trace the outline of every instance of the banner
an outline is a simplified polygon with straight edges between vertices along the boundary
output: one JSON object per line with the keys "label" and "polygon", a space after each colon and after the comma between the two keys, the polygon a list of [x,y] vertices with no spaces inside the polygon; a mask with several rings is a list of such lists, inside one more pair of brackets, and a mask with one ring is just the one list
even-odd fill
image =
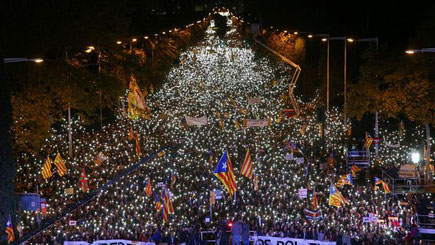
{"label": "banner", "polygon": [[268,126],[269,124],[269,119],[262,119],[258,120],[252,119],[246,119],[246,127],[261,127]]}
{"label": "banner", "polygon": [[322,210],[313,211],[306,209],[304,209],[304,213],[305,217],[309,220],[318,220],[322,219]]}
{"label": "banner", "polygon": [[192,125],[201,126],[206,125],[208,124],[208,120],[206,116],[205,116],[198,118],[193,117],[185,116],[185,120],[187,124],[188,125]]}
{"label": "banner", "polygon": [[22,210],[29,211],[36,211],[39,209],[40,205],[40,198],[39,194],[35,193],[22,193],[24,194],[19,194],[20,200],[20,205]]}
{"label": "banner", "polygon": [[269,237],[267,236],[254,236],[254,245],[336,245],[336,242],[330,242],[314,240],[308,240],[292,238]]}
{"label": "banner", "polygon": [[251,105],[260,104],[261,102],[261,97],[248,97],[248,104]]}

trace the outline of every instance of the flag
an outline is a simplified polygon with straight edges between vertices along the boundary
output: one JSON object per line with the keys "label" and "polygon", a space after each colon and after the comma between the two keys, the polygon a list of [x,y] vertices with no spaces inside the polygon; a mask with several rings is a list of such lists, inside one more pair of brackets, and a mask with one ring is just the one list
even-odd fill
{"label": "flag", "polygon": [[254,175],[254,190],[257,191],[258,191],[258,177],[255,173]]}
{"label": "flag", "polygon": [[45,217],[47,212],[46,199],[47,198],[41,198],[40,204],[40,208],[42,215],[43,216]]}
{"label": "flag", "polygon": [[10,243],[14,242],[15,240],[15,236],[12,223],[11,218],[11,217],[9,214],[8,220],[6,224],[5,232],[7,235],[7,242]]}
{"label": "flag", "polygon": [[334,162],[333,153],[330,153],[330,155],[327,160],[328,165],[331,167],[333,167],[334,166]]}
{"label": "flag", "polygon": [[145,191],[146,189],[146,194],[149,198],[152,194],[153,192],[152,190],[150,177],[149,179],[148,177],[147,184]]}
{"label": "flag", "polygon": [[237,186],[233,170],[232,164],[228,155],[227,150],[225,150],[215,169],[214,174],[224,185],[229,193],[230,193],[230,196],[234,196],[233,195],[237,189]]}
{"label": "flag", "polygon": [[173,188],[173,184],[174,185],[176,181],[176,177],[175,174],[171,173],[171,187],[170,188],[172,192]]}
{"label": "flag", "polygon": [[154,190],[153,193],[155,198],[156,206],[157,211],[161,210],[161,207],[162,205],[156,192]]}
{"label": "flag", "polygon": [[164,203],[161,208],[162,212],[162,216],[164,224],[165,223],[167,223],[168,217],[168,213],[166,207],[166,206]]}
{"label": "flag", "polygon": [[304,209],[304,213],[305,217],[309,220],[318,220],[322,218],[322,211],[320,210],[316,211],[312,211],[307,209]]}
{"label": "flag", "polygon": [[300,133],[301,131],[301,135],[304,135],[306,131],[307,126],[305,123],[301,128]]}
{"label": "flag", "polygon": [[379,187],[377,185],[381,184],[383,188],[385,193],[388,193],[386,194],[390,193],[390,190],[387,183],[380,179],[376,177],[374,177],[375,184],[374,188],[375,192],[378,188]]}
{"label": "flag", "polygon": [[312,204],[314,210],[315,208],[315,211],[318,207],[318,199],[315,191],[313,188],[313,197]]}
{"label": "flag", "polygon": [[146,119],[150,119],[149,113],[149,109],[145,101],[141,91],[133,75],[131,75],[129,87],[128,100],[128,115],[130,119],[136,119],[139,117],[145,118]]}
{"label": "flag", "polygon": [[369,134],[366,132],[366,136],[365,137],[366,141],[364,145],[364,148],[369,149],[373,141],[373,137],[372,139]]}
{"label": "flag", "polygon": [[48,178],[52,177],[53,173],[52,172],[52,165],[51,160],[48,155],[47,158],[43,166],[42,170],[42,174],[44,179],[48,179]]}
{"label": "flag", "polygon": [[348,174],[344,175],[341,175],[341,176],[337,182],[336,186],[340,188],[344,185],[346,184],[349,185],[353,185],[353,181],[352,174]]}
{"label": "flag", "polygon": [[103,152],[99,152],[96,157],[95,156],[94,163],[98,166],[100,166],[109,158],[102,153]]}
{"label": "flag", "polygon": [[341,207],[341,202],[345,203],[349,203],[347,201],[342,195],[336,187],[332,184],[331,184],[330,188],[329,205],[332,206]]}
{"label": "flag", "polygon": [[54,159],[54,164],[56,167],[58,171],[59,176],[63,176],[66,173],[67,169],[65,164],[59,153],[56,156],[55,161]]}
{"label": "flag", "polygon": [[246,155],[243,163],[241,172],[242,174],[243,175],[250,179],[252,179],[253,171],[253,162],[251,161],[251,157],[249,152],[249,148],[247,148]]}
{"label": "flag", "polygon": [[210,148],[209,155],[209,164],[212,165],[213,165],[213,156],[212,151]]}
{"label": "flag", "polygon": [[129,132],[129,140],[131,141],[134,137],[134,132],[133,127],[130,127]]}
{"label": "flag", "polygon": [[83,192],[87,192],[88,190],[88,179],[84,169],[83,169],[81,174],[80,176],[79,183],[79,187],[82,191]]}
{"label": "flag", "polygon": [[139,157],[141,155],[141,151],[140,146],[138,134],[136,134],[135,147],[136,155]]}
{"label": "flag", "polygon": [[167,208],[168,213],[171,214],[169,213],[174,213],[174,211],[171,199],[170,200],[169,192],[167,188],[167,187],[166,185],[163,191],[163,195],[164,201],[165,210]]}
{"label": "flag", "polygon": [[233,121],[238,131],[239,129],[240,131],[240,126],[236,116],[234,116]]}
{"label": "flag", "polygon": [[353,165],[351,169],[352,176],[356,176],[356,173],[361,171],[361,170],[357,165]]}

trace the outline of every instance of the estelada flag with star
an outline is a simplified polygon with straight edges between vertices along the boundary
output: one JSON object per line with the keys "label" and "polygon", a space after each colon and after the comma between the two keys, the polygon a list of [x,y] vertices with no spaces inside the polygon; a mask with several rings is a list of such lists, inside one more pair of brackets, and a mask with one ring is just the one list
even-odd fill
{"label": "estelada flag with star", "polygon": [[233,168],[227,150],[225,150],[215,169],[214,174],[224,185],[227,190],[230,194],[232,197],[237,189],[237,185],[234,174]]}
{"label": "estelada flag with star", "polygon": [[15,241],[15,236],[12,224],[11,217],[10,215],[9,215],[5,230],[6,234],[8,235],[7,240],[8,243],[11,243]]}

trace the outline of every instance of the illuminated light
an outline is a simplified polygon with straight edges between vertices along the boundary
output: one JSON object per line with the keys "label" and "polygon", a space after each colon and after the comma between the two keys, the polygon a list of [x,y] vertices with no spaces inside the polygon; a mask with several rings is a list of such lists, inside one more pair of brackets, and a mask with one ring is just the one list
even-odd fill
{"label": "illuminated light", "polygon": [[309,33],[308,38],[312,38],[313,36],[314,35],[310,34]]}
{"label": "illuminated light", "polygon": [[415,52],[415,50],[406,50],[405,53],[408,54],[414,54]]}
{"label": "illuminated light", "polygon": [[163,35],[167,34],[165,33],[167,32],[162,32]]}
{"label": "illuminated light", "polygon": [[91,50],[95,50],[95,47],[93,46],[88,46],[87,48]]}
{"label": "illuminated light", "polygon": [[283,33],[287,33],[287,30],[284,30]]}
{"label": "illuminated light", "polygon": [[138,39],[134,38],[133,37],[132,42],[136,42],[137,40]]}
{"label": "illuminated light", "polygon": [[293,34],[297,35],[298,33],[296,30]]}
{"label": "illuminated light", "polygon": [[326,38],[322,38],[321,41],[324,42],[328,41],[328,39]]}
{"label": "illuminated light", "polygon": [[115,42],[119,45],[123,43],[120,41]]}
{"label": "illuminated light", "polygon": [[350,38],[347,38],[347,41],[350,42],[354,42],[354,39]]}
{"label": "illuminated light", "polygon": [[411,154],[411,158],[413,163],[415,164],[419,162],[421,157],[420,156],[419,152],[415,151],[414,150]]}
{"label": "illuminated light", "polygon": [[34,58],[34,62],[37,63],[42,63],[44,60],[40,58],[36,58],[35,60]]}

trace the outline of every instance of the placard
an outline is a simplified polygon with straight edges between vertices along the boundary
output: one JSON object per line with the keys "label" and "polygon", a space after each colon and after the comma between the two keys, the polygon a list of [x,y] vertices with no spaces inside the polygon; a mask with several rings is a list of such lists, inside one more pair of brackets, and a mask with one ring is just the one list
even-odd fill
{"label": "placard", "polygon": [[307,189],[300,189],[299,188],[298,193],[299,198],[307,198]]}

